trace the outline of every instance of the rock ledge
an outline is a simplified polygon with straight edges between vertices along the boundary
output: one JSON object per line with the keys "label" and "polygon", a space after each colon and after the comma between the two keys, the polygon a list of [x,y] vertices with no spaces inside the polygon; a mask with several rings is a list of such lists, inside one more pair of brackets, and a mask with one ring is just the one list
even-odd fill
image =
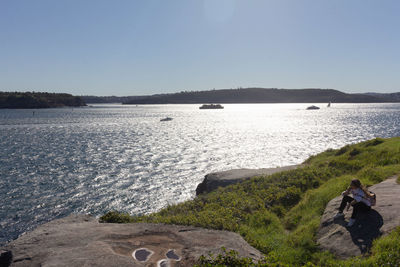
{"label": "rock ledge", "polygon": [[270,175],[279,172],[291,170],[298,168],[303,165],[293,165],[289,166],[274,168],[249,169],[236,169],[225,171],[211,173],[206,175],[202,183],[199,184],[196,189],[196,196],[204,193],[208,193],[215,190],[219,187],[223,187],[243,181],[257,176]]}
{"label": "rock ledge", "polygon": [[[201,255],[206,255],[210,252],[216,254],[220,253],[220,247],[237,250],[241,256],[250,257],[257,259],[261,258],[261,253],[246,243],[241,236],[233,232],[210,230],[195,227],[157,224],[147,224],[143,223],[125,224],[99,223],[96,218],[86,215],[78,215],[74,214],[62,219],[52,221],[39,227],[33,231],[23,235],[8,244],[0,250],[11,251],[13,256],[11,266],[155,266],[159,265],[166,266],[192,266]],[[146,260],[141,262],[140,258]]]}

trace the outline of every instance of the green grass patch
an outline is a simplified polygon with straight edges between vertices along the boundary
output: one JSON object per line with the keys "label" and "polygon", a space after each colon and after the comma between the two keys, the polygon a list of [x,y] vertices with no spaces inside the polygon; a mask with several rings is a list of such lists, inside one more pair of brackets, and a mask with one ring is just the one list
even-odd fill
{"label": "green grass patch", "polygon": [[345,266],[379,266],[383,262],[398,263],[398,256],[392,256],[400,250],[395,240],[400,236],[400,230],[375,241],[370,257],[350,259],[346,261],[339,261],[329,253],[320,251],[316,243],[316,232],[319,226],[321,216],[327,203],[345,189],[353,178],[358,178],[366,185],[376,184],[393,175],[400,173],[400,138],[383,139],[377,138],[369,141],[347,146],[337,150],[330,149],[312,157],[305,161],[305,167],[262,177],[258,177],[199,196],[194,199],[175,205],[169,206],[156,213],[143,216],[130,216],[124,213],[110,212],[101,217],[101,221],[122,223],[137,222],[145,222],[190,225],[213,229],[234,231],[240,234],[250,244],[265,254],[265,259],[256,263],[240,258],[233,252],[225,252],[220,255],[203,258],[200,262],[202,266],[231,266],[227,263],[234,263],[238,266]]}

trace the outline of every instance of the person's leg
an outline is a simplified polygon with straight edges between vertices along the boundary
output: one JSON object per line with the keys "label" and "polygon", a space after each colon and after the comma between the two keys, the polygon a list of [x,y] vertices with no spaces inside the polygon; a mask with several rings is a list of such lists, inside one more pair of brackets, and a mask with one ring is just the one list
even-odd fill
{"label": "person's leg", "polygon": [[353,211],[351,217],[351,219],[355,219],[359,213],[360,209],[360,204],[362,203],[358,202],[357,203],[353,205]]}
{"label": "person's leg", "polygon": [[341,204],[339,208],[339,213],[343,213],[344,210],[347,204],[348,203],[349,203],[354,200],[352,197],[348,196],[344,196],[342,200]]}
{"label": "person's leg", "polygon": [[344,216],[343,213],[344,210],[347,204],[354,200],[352,197],[348,196],[344,196],[342,200],[339,209],[338,207],[338,212],[334,217],[334,219],[342,218]]}
{"label": "person's leg", "polygon": [[366,212],[370,210],[371,208],[371,207],[362,202],[357,202],[357,203],[353,205],[353,212],[351,217],[352,219],[356,219],[356,218],[360,212]]}
{"label": "person's leg", "polygon": [[358,202],[351,206],[353,206],[353,211],[350,219],[347,225],[347,227],[352,227],[354,224],[356,220],[356,218],[361,210],[363,209],[363,205],[367,206],[365,204],[361,202]]}

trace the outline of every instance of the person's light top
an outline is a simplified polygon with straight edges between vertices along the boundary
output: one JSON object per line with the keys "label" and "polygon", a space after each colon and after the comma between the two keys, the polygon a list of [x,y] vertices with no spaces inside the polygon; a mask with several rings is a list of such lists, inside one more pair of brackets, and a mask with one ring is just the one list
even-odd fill
{"label": "person's light top", "polygon": [[371,206],[371,204],[368,198],[363,190],[359,188],[355,189],[351,189],[351,193],[352,193],[354,199],[358,202],[362,202],[367,205],[370,206]]}

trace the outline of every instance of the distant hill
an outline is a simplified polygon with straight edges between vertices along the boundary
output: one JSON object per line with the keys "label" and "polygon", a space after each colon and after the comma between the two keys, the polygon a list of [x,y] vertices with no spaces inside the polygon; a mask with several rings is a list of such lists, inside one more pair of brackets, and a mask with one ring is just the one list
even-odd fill
{"label": "distant hill", "polygon": [[131,96],[124,96],[120,97],[116,96],[96,96],[88,95],[84,95],[80,97],[86,102],[84,103],[90,103],[94,104],[99,103],[120,103],[127,102],[136,98],[137,97]]}
{"label": "distant hill", "polygon": [[329,89],[301,89],[248,88],[244,89],[227,89],[204,91],[194,91],[169,94],[160,94],[138,97],[134,97],[122,103],[127,104],[190,104],[213,103],[325,103],[329,102],[340,103],[359,103],[400,102],[400,99],[394,98],[377,96],[366,94],[349,94],[341,92],[337,90]]}
{"label": "distant hill", "polygon": [[86,105],[82,98],[70,94],[60,93],[26,92],[0,92],[0,108],[22,109],[35,108],[49,108],[70,106],[73,107],[85,106]]}
{"label": "distant hill", "polygon": [[396,92],[398,93],[388,93],[384,94],[380,93],[366,93],[366,95],[368,95],[376,97],[384,100],[388,102],[400,102],[400,92]]}

